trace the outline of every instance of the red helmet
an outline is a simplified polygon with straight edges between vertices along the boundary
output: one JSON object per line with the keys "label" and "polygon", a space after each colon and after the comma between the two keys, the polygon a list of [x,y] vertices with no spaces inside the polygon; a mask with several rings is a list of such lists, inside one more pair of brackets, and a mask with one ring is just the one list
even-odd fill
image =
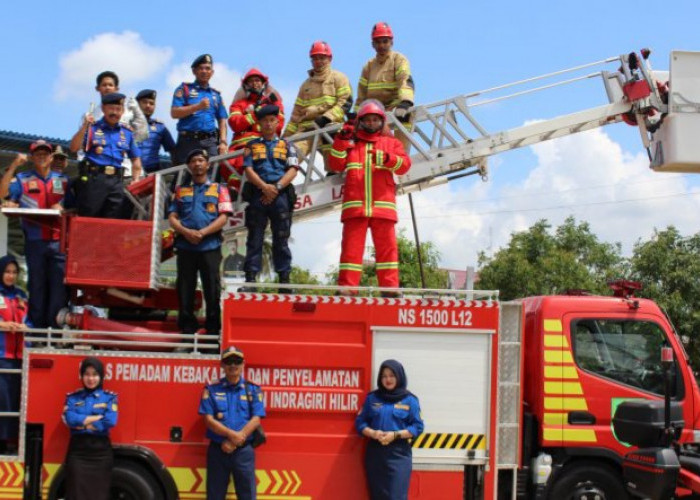
{"label": "red helmet", "polygon": [[315,41],[312,45],[310,49],[309,56],[318,55],[324,55],[332,58],[332,52],[330,46],[324,41]]}
{"label": "red helmet", "polygon": [[241,81],[244,86],[245,84],[247,79],[251,77],[256,76],[262,79],[264,84],[268,84],[268,76],[262,73],[261,71],[256,68],[252,68],[244,75]]}
{"label": "red helmet", "polygon": [[382,103],[374,99],[366,99],[360,106],[357,113],[357,119],[359,120],[365,116],[370,114],[374,114],[379,115],[385,122],[386,118],[385,109]]}
{"label": "red helmet", "polygon": [[393,39],[394,37],[393,33],[389,25],[385,22],[377,22],[373,27],[371,37],[373,40],[377,38],[387,37]]}

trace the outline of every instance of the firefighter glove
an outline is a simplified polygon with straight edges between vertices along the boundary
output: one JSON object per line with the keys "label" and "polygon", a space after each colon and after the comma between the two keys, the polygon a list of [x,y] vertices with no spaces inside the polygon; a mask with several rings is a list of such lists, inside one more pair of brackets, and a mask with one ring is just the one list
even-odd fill
{"label": "firefighter glove", "polygon": [[328,125],[331,121],[330,119],[324,116],[320,116],[314,120],[315,124],[320,128],[323,128]]}
{"label": "firefighter glove", "polygon": [[409,114],[408,110],[412,105],[411,101],[403,100],[397,106],[394,111],[394,115],[399,121],[403,122],[407,122],[409,118]]}
{"label": "firefighter glove", "polygon": [[352,124],[346,123],[337,135],[338,138],[344,140],[351,140],[354,134],[354,127]]}

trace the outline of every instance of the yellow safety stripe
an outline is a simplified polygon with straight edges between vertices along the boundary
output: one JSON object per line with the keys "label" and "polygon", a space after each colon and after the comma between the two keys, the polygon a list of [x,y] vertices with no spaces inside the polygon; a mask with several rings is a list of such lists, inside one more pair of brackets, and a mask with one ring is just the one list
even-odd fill
{"label": "yellow safety stripe", "polygon": [[287,124],[287,130],[289,133],[293,133],[297,131],[298,127],[298,124],[291,122]]}
{"label": "yellow safety stripe", "polygon": [[348,164],[347,162],[346,169],[349,170],[358,170],[362,169],[362,163],[350,162]]}
{"label": "yellow safety stripe", "polygon": [[366,203],[365,208],[365,217],[372,217],[372,165],[371,156],[372,144],[367,142],[365,149],[365,159],[364,163],[365,171],[365,199]]}
{"label": "yellow safety stripe", "polygon": [[412,448],[431,449],[445,449],[486,450],[486,445],[485,436],[481,434],[438,433],[425,433],[418,436],[412,443]]}
{"label": "yellow safety stripe", "polygon": [[545,394],[579,395],[583,395],[582,385],[578,382],[545,381]]}
{"label": "yellow safety stripe", "polygon": [[347,151],[339,151],[333,148],[331,148],[330,155],[336,158],[343,159],[347,157]]}
{"label": "yellow safety stripe", "polygon": [[587,411],[588,409],[585,398],[581,397],[544,397],[544,406],[546,410],[578,410]]}
{"label": "yellow safety stripe", "polygon": [[397,156],[397,161],[395,166],[394,166],[392,170],[395,172],[396,171],[401,167],[403,163],[403,159],[401,157]]}
{"label": "yellow safety stripe", "polygon": [[344,202],[342,205],[342,209],[362,207],[363,203],[362,201],[347,201],[349,202]]}
{"label": "yellow safety stripe", "polygon": [[576,368],[572,366],[545,366],[545,378],[550,379],[578,379]]}
{"label": "yellow safety stripe", "polygon": [[397,77],[405,73],[408,73],[408,67],[406,64],[402,64],[402,65],[396,67],[395,70],[395,76]]}
{"label": "yellow safety stripe", "polygon": [[568,342],[565,336],[560,334],[544,334],[544,343],[545,347],[564,348],[569,348]]}
{"label": "yellow safety stripe", "polygon": [[246,116],[246,120],[247,120],[249,124],[253,125],[255,124],[255,120],[253,116],[249,113],[247,113]]}
{"label": "yellow safety stripe", "polygon": [[349,86],[341,86],[343,87],[339,87],[336,91],[336,96],[340,97],[344,97],[349,94],[351,94],[351,87]]}
{"label": "yellow safety stripe", "polygon": [[396,210],[396,204],[392,202],[386,201],[375,201],[374,204],[375,208],[383,208]]}
{"label": "yellow safety stripe", "polygon": [[559,441],[582,442],[597,442],[595,431],[591,429],[567,428],[549,428],[545,427],[543,430],[543,438],[547,441]]}
{"label": "yellow safety stripe", "polygon": [[398,262],[387,262],[381,263],[377,262],[376,265],[376,269],[379,270],[384,270],[397,269],[400,267],[399,266]]}
{"label": "yellow safety stripe", "polygon": [[322,104],[335,104],[337,97],[335,96],[326,95],[311,99],[307,99],[297,98],[294,104],[300,106],[305,107]]}
{"label": "yellow safety stripe", "polygon": [[238,110],[234,110],[236,111],[231,112],[229,116],[240,115],[244,114],[240,111]]}
{"label": "yellow safety stripe", "polygon": [[368,84],[368,89],[371,90],[375,90],[386,89],[390,90],[397,89],[399,86],[397,82],[374,82]]}
{"label": "yellow safety stripe", "polygon": [[352,271],[356,271],[361,272],[362,270],[362,265],[360,264],[346,263],[340,263],[339,268],[341,270]]}
{"label": "yellow safety stripe", "polygon": [[243,137],[236,139],[234,139],[231,144],[234,145],[244,144],[253,140],[257,138],[256,136],[249,136]]}
{"label": "yellow safety stripe", "polygon": [[361,77],[359,80],[359,85],[361,85],[365,87],[368,85],[368,80],[365,78]]}

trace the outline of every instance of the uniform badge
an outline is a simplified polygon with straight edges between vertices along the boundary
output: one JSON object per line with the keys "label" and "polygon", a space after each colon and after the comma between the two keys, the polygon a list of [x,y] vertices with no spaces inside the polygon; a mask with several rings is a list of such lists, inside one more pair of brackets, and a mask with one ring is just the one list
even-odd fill
{"label": "uniform badge", "polygon": [[208,213],[216,213],[216,204],[212,203],[208,203],[206,209]]}
{"label": "uniform badge", "polygon": [[38,181],[32,180],[28,182],[28,191],[32,192],[33,191],[39,191],[39,186],[37,182]]}
{"label": "uniform badge", "polygon": [[95,135],[100,136],[104,135],[104,133],[101,129],[97,129],[95,132]]}
{"label": "uniform badge", "polygon": [[112,406],[112,411],[114,411],[114,412],[118,411],[118,405],[115,403],[113,403]]}
{"label": "uniform badge", "polygon": [[155,125],[151,125],[150,129],[155,132],[157,128]]}
{"label": "uniform badge", "polygon": [[62,179],[58,178],[54,178],[52,181],[52,187],[53,193],[58,194],[64,194],[63,184]]}
{"label": "uniform badge", "polygon": [[202,395],[202,399],[208,399],[209,397],[209,393],[208,389],[205,388],[203,391]]}
{"label": "uniform badge", "polygon": [[105,149],[101,146],[98,146],[95,150],[96,153],[98,154],[102,154],[104,150]]}
{"label": "uniform badge", "polygon": [[199,95],[198,91],[194,88],[190,90],[190,96],[193,97],[198,97]]}
{"label": "uniform badge", "polygon": [[178,88],[176,92],[175,93],[175,97],[179,98],[183,97],[183,92],[181,88]]}
{"label": "uniform badge", "polygon": [[224,418],[224,414],[222,412],[218,412],[220,413],[217,413],[216,417],[218,420],[222,420]]}

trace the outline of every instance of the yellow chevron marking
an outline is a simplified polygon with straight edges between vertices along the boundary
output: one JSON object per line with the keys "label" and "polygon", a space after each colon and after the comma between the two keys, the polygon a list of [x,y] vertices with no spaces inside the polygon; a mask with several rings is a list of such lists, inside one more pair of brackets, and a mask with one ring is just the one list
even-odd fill
{"label": "yellow chevron marking", "polygon": [[283,480],[277,470],[271,470],[270,472],[273,477],[275,481],[274,485],[270,491],[271,494],[276,494],[280,489],[283,483]]}
{"label": "yellow chevron marking", "polygon": [[560,319],[544,319],[544,332],[562,332],[563,330],[562,323]]}
{"label": "yellow chevron marking", "polygon": [[544,440],[555,441],[591,442],[597,442],[596,432],[591,429],[557,428],[547,428],[545,427],[543,431],[543,436]]}
{"label": "yellow chevron marking", "polygon": [[300,478],[296,472],[296,471],[293,470],[289,472],[292,476],[295,483],[294,487],[293,487],[292,491],[290,491],[291,494],[295,494],[300,487],[302,483]]}
{"label": "yellow chevron marking", "polygon": [[545,381],[545,394],[549,394],[582,395],[583,391],[581,386],[579,382],[565,382]]}
{"label": "yellow chevron marking", "polygon": [[588,410],[585,398],[575,397],[544,397],[544,404],[546,410],[581,410],[585,411]]}
{"label": "yellow chevron marking", "polygon": [[555,335],[546,334],[544,337],[544,343],[545,347],[568,348],[569,346],[567,338],[563,335]]}
{"label": "yellow chevron marking", "polygon": [[579,378],[575,367],[571,366],[545,366],[545,378],[552,379],[577,379]]}
{"label": "yellow chevron marking", "polygon": [[550,425],[554,426],[559,425],[563,425],[567,423],[567,413],[556,413],[544,412],[544,425]]}
{"label": "yellow chevron marking", "polygon": [[558,350],[546,349],[544,352],[545,358],[545,362],[562,364],[565,363],[573,363],[573,359],[570,351],[566,350]]}
{"label": "yellow chevron marking", "polygon": [[173,478],[174,481],[179,492],[190,492],[196,483],[197,479],[191,468],[187,467],[169,467],[168,470]]}
{"label": "yellow chevron marking", "polygon": [[271,480],[269,474],[264,470],[260,470],[256,469],[255,474],[258,481],[256,490],[258,494],[265,493],[271,484]]}

